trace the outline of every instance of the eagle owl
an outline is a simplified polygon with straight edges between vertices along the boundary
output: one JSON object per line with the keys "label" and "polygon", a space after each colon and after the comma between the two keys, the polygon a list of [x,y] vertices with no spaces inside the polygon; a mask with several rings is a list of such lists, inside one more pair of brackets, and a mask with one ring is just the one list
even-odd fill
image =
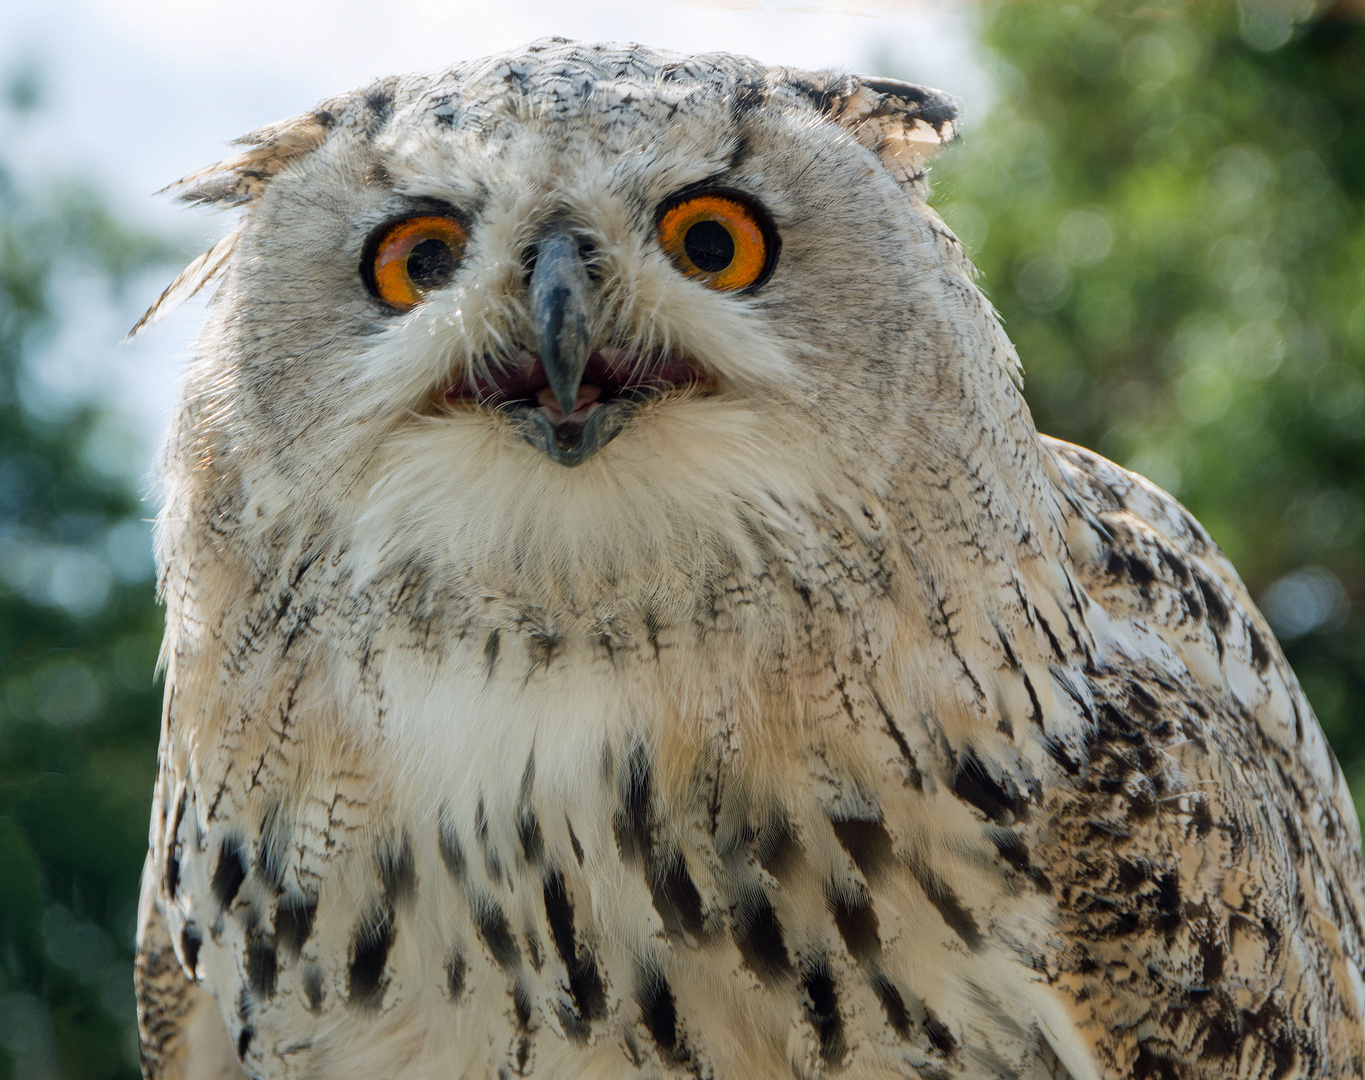
{"label": "eagle owl", "polygon": [[1359,1076],[1365,1068],[1365,910],[1360,835],[1345,782],[1292,672],[1223,553],[1171,496],[1092,453],[1038,435],[1017,386],[1017,359],[955,239],[926,203],[925,160],[955,132],[952,100],[908,83],[553,39],[428,76],[389,78],[245,138],[242,153],[181,182],[186,200],[242,208],[240,224],[169,289],[164,301],[218,283],[167,444],[157,545],[167,618],[165,711],[141,914],[137,973],[144,1072],[154,1079],[428,1080],[484,1077],[925,1080]]}

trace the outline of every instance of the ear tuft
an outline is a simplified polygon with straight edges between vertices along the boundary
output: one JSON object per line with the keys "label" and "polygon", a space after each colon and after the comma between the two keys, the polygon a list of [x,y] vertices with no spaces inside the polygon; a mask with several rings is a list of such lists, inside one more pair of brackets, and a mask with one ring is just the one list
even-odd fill
{"label": "ear tuft", "polygon": [[876,153],[891,173],[901,182],[918,183],[923,180],[925,161],[957,136],[957,100],[941,92],[914,84],[887,78],[849,77],[830,95],[826,109],[830,119],[848,129],[859,143]]}
{"label": "ear tuft", "polygon": [[185,177],[157,193],[174,192],[180,200],[194,204],[211,204],[231,207],[247,203],[259,196],[269,182],[291,161],[320,147],[335,123],[334,115],[324,108],[312,113],[277,123],[235,140],[234,144],[251,147],[244,152]]}
{"label": "ear tuft", "polygon": [[879,94],[893,97],[904,103],[907,113],[913,113],[915,120],[930,125],[938,135],[940,143],[946,143],[954,138],[957,132],[958,103],[955,99],[937,90],[895,79],[858,77],[857,81],[864,88]]}
{"label": "ear tuft", "polygon": [[149,308],[125,336],[124,341],[129,341],[150,325],[158,321],[175,308],[195,295],[211,281],[221,274],[240,234],[240,230],[235,230],[188,265]]}
{"label": "ear tuft", "polygon": [[[323,109],[271,125],[234,141],[234,145],[250,147],[244,152],[183,178],[157,193],[174,192],[181,201],[230,207],[245,205],[260,196],[271,180],[290,163],[320,147],[337,121],[330,109]],[[152,305],[125,337],[127,341],[208,285],[222,273],[242,230],[238,228],[192,262]]]}

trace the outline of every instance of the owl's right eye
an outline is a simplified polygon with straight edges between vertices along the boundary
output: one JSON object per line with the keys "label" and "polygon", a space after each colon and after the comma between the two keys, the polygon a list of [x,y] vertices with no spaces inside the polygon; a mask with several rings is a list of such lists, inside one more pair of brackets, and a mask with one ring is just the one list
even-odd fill
{"label": "owl's right eye", "polygon": [[420,215],[392,223],[382,228],[367,246],[367,257],[361,270],[373,294],[385,304],[400,311],[409,311],[430,292],[449,283],[462,259],[467,241],[467,233],[463,225],[453,218],[437,215]]}

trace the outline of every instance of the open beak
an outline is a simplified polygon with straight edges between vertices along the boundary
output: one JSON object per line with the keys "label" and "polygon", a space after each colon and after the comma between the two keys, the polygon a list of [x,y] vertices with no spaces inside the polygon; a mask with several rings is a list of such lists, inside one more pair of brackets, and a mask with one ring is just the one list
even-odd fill
{"label": "open beak", "polygon": [[710,385],[710,379],[684,357],[666,353],[645,355],[604,344],[593,349],[591,313],[597,298],[576,238],[565,229],[554,229],[542,238],[529,283],[528,300],[538,356],[526,352],[491,363],[487,372],[469,377],[443,391],[442,397],[450,404],[468,403],[492,409],[514,422],[523,438],[554,461],[569,468],[581,464],[614,439],[641,405],[669,392]]}

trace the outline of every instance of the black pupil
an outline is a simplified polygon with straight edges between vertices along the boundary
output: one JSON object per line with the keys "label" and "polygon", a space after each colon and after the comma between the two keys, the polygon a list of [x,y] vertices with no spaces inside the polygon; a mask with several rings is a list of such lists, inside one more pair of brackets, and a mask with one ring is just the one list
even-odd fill
{"label": "black pupil", "polygon": [[688,259],[701,271],[707,273],[718,273],[730,265],[733,260],[735,252],[734,240],[729,231],[717,221],[705,220],[693,224],[684,235],[683,245]]}
{"label": "black pupil", "polygon": [[454,254],[444,241],[432,238],[418,243],[408,255],[406,265],[409,276],[414,286],[420,290],[429,290],[445,284],[452,276],[455,266]]}

